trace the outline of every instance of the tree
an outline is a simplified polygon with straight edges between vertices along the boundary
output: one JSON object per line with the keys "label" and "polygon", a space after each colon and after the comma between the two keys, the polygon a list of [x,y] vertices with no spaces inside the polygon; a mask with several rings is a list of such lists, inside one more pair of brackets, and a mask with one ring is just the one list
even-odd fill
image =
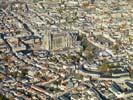
{"label": "tree", "polygon": [[44,1],[42,0],[33,0],[33,3],[36,3],[40,1]]}
{"label": "tree", "polygon": [[53,83],[56,84],[57,88],[61,82],[61,80],[58,80]]}
{"label": "tree", "polygon": [[38,71],[35,75],[35,77],[39,77],[38,78],[42,77],[41,73],[39,72]]}
{"label": "tree", "polygon": [[83,45],[83,50],[85,50],[88,46],[88,44],[87,37],[83,35],[80,37],[82,38],[81,43],[82,47]]}
{"label": "tree", "polygon": [[5,60],[6,64],[11,65],[9,64],[13,61],[11,61],[11,57],[9,56],[5,56],[3,59],[4,62]]}
{"label": "tree", "polygon": [[26,68],[24,71],[23,69],[20,76],[23,77],[27,75],[28,74],[28,70]]}
{"label": "tree", "polygon": [[118,54],[119,46],[118,44],[115,44],[112,49],[113,49],[116,54]]}
{"label": "tree", "polygon": [[105,63],[102,64],[102,65],[98,67],[98,70],[101,72],[107,72],[109,69],[109,65]]}
{"label": "tree", "polygon": [[14,97],[12,96],[8,98],[10,99],[8,100],[14,100]]}
{"label": "tree", "polygon": [[49,89],[52,93],[55,89],[54,87],[50,87]]}
{"label": "tree", "polygon": [[82,80],[83,79],[83,75],[81,74],[76,74],[74,75],[75,79]]}
{"label": "tree", "polygon": [[83,8],[86,8],[90,5],[89,4],[88,2],[84,2],[82,5]]}
{"label": "tree", "polygon": [[0,100],[8,100],[5,95],[1,94],[0,95]]}
{"label": "tree", "polygon": [[15,78],[17,78],[18,74],[18,72],[11,72],[10,74]]}
{"label": "tree", "polygon": [[133,40],[130,36],[129,39],[130,44],[132,44]]}
{"label": "tree", "polygon": [[91,47],[87,47],[84,52],[85,52],[87,60],[88,59],[89,60],[93,59],[94,56],[93,51]]}

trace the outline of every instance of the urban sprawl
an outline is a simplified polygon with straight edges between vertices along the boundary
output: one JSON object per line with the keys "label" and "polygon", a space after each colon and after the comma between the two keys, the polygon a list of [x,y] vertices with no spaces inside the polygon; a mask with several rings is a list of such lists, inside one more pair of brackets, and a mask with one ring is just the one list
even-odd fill
{"label": "urban sprawl", "polygon": [[133,100],[133,8],[133,0],[0,0],[0,100]]}

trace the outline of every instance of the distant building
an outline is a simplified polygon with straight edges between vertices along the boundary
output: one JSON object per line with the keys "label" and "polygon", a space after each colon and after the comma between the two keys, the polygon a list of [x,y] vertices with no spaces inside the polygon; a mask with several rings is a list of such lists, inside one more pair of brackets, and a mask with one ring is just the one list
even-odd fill
{"label": "distant building", "polygon": [[119,86],[115,83],[113,83],[109,88],[110,91],[119,98],[121,98],[125,95],[124,94]]}
{"label": "distant building", "polygon": [[9,8],[11,11],[28,11],[29,10],[28,6],[26,2],[18,1],[13,1],[15,2],[11,2]]}
{"label": "distant building", "polygon": [[3,8],[1,9],[6,9],[8,6],[8,1],[6,0],[0,0],[0,9]]}
{"label": "distant building", "polygon": [[68,33],[64,32],[52,31],[47,31],[43,36],[42,40],[43,40],[42,46],[47,50],[61,50],[67,48],[74,48],[76,45],[78,33],[76,32],[69,32],[71,33],[67,32]]}

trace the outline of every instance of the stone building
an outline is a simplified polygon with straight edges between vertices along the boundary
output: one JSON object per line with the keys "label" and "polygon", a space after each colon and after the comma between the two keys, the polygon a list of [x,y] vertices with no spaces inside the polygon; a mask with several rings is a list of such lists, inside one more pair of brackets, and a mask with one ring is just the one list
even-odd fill
{"label": "stone building", "polygon": [[8,8],[9,9],[12,11],[19,11],[17,12],[22,11],[26,11],[24,12],[29,11],[29,8],[26,2],[20,1],[12,1],[14,2],[10,2],[10,4]]}
{"label": "stone building", "polygon": [[74,32],[69,32],[71,33],[67,32],[60,32],[48,31],[43,35],[43,39],[42,46],[47,50],[59,50],[67,48],[71,48],[75,47],[77,40],[78,33]]}

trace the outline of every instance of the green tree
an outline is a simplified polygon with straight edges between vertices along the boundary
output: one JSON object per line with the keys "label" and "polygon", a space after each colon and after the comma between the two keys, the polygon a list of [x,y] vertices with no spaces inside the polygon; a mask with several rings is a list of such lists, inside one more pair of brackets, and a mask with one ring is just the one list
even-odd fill
{"label": "green tree", "polygon": [[131,45],[133,41],[133,38],[129,37],[129,41]]}
{"label": "green tree", "polygon": [[36,3],[40,1],[44,1],[42,0],[33,0],[33,3]]}
{"label": "green tree", "polygon": [[28,74],[28,70],[26,68],[24,71],[23,69],[20,76],[23,77],[27,75]]}
{"label": "green tree", "polygon": [[83,50],[85,50],[88,46],[88,44],[87,37],[83,35],[80,37],[82,38],[81,43],[82,47],[83,45]]}
{"label": "green tree", "polygon": [[105,63],[102,64],[102,65],[98,67],[98,70],[101,72],[107,72],[109,69],[109,65]]}
{"label": "green tree", "polygon": [[93,59],[94,55],[93,53],[93,49],[91,47],[87,47],[85,51],[86,57],[89,61],[90,60]]}
{"label": "green tree", "polygon": [[83,79],[83,75],[81,74],[75,74],[74,77],[79,80],[82,80]]}
{"label": "green tree", "polygon": [[116,54],[118,54],[119,50],[119,44],[115,44],[112,49],[113,49]]}
{"label": "green tree", "polygon": [[8,100],[5,95],[1,94],[0,95],[0,100]]}

